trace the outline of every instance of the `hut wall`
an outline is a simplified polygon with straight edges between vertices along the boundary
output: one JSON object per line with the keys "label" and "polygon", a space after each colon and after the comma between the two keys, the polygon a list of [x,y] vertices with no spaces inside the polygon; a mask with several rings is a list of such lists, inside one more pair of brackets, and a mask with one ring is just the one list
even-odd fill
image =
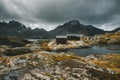
{"label": "hut wall", "polygon": [[65,38],[56,38],[56,43],[59,44],[66,44],[67,43],[67,39]]}
{"label": "hut wall", "polygon": [[76,36],[67,36],[67,39],[70,40],[80,40],[80,37]]}

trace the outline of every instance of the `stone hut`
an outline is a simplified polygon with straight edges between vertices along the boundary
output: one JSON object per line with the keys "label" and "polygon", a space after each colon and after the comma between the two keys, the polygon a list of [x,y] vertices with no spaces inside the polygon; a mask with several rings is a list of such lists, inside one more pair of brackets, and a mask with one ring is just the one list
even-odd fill
{"label": "stone hut", "polygon": [[67,42],[67,36],[56,36],[56,43],[59,44],[66,44]]}
{"label": "stone hut", "polygon": [[70,40],[80,40],[80,35],[76,34],[67,34],[67,39]]}

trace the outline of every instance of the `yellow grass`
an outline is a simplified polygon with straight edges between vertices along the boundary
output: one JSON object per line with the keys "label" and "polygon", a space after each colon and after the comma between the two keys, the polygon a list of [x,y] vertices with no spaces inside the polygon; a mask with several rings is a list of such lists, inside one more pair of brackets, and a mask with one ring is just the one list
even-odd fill
{"label": "yellow grass", "polygon": [[41,43],[41,45],[42,49],[47,50],[51,50],[51,48],[49,47],[47,42],[45,42]]}
{"label": "yellow grass", "polygon": [[120,55],[118,54],[107,54],[109,55],[105,55],[105,57],[100,57],[100,60],[95,61],[97,60],[91,60],[92,62],[99,66],[106,68],[108,68],[115,71],[115,72],[120,73]]}

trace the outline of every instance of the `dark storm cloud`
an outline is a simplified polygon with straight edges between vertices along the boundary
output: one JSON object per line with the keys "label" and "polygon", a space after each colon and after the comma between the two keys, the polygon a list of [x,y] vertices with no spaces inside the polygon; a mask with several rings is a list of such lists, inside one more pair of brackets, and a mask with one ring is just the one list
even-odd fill
{"label": "dark storm cloud", "polygon": [[0,0],[0,20],[7,20],[13,19],[21,21],[25,23],[38,25],[38,26],[43,23],[45,24],[43,25],[56,24],[63,23],[72,19],[78,19],[82,22],[86,24],[90,24],[95,25],[97,26],[105,29],[106,24],[108,28],[108,26],[110,26],[110,28],[115,27],[120,25],[119,20],[120,22],[120,8],[119,10],[120,4],[120,0]]}
{"label": "dark storm cloud", "polygon": [[39,13],[36,15],[35,16],[39,18],[46,19],[44,20],[56,22],[67,20],[74,18],[76,18],[89,23],[103,23],[107,21],[110,21],[108,20],[114,16],[114,14],[118,13],[114,10],[116,9],[116,5],[117,3],[113,0],[73,0],[75,1],[71,0],[68,0],[68,2],[66,1],[65,3],[63,0],[61,1],[57,2],[59,3],[54,3],[54,6],[53,3],[52,3],[48,5],[42,9],[39,10],[38,8]]}
{"label": "dark storm cloud", "polygon": [[[1,0],[0,3],[0,20],[2,20],[13,19],[17,18],[17,15],[16,14],[11,12],[6,6],[7,5],[5,5],[3,0]],[[8,4],[8,6],[9,6],[9,5]]]}

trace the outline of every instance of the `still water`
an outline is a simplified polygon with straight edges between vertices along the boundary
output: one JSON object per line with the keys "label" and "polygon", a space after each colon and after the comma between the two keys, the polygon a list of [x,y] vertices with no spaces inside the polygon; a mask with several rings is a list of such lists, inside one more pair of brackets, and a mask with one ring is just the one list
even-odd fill
{"label": "still water", "polygon": [[70,49],[66,51],[68,52],[72,52],[77,54],[78,55],[83,56],[87,56],[91,54],[102,54],[115,53],[120,54],[120,45],[96,45],[98,46],[94,46],[90,48],[78,49]]}
{"label": "still water", "polygon": [[[69,49],[66,51],[63,52],[72,52],[77,54],[78,55],[83,56],[87,56],[93,54],[104,54],[115,53],[120,54],[120,45],[110,44],[112,45],[99,45],[93,46],[90,48],[76,49]],[[38,41],[41,40],[39,41],[47,40],[49,39],[27,39],[30,41]]]}

